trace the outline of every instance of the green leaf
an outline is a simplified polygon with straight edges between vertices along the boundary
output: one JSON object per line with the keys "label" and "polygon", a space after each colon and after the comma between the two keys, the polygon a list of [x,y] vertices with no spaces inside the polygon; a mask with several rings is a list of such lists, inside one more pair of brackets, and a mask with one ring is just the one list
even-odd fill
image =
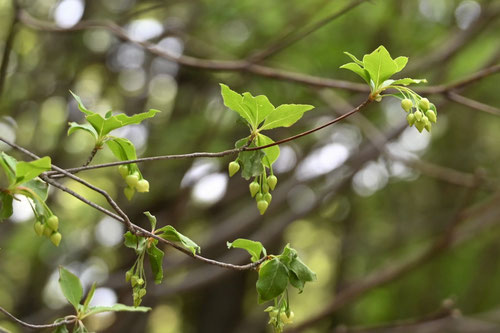
{"label": "green leaf", "polygon": [[162,266],[164,254],[165,253],[156,246],[157,241],[158,240],[155,240],[156,242],[152,242],[148,248],[147,246],[147,251],[149,258],[152,271],[155,281],[156,284],[160,284],[162,282],[163,278],[163,270]]}
{"label": "green leaf", "polygon": [[63,294],[70,304],[72,304],[78,312],[78,306],[83,295],[83,291],[81,283],[77,276],[68,271],[64,267],[60,266],[59,269],[60,276],[59,281],[60,287]]}
{"label": "green leaf", "polygon": [[305,265],[299,257],[295,257],[290,263],[288,266],[289,269],[296,274],[300,281],[307,282],[315,281],[317,278],[316,274],[306,265]]}
{"label": "green leaf", "polygon": [[276,297],[280,295],[286,288],[288,284],[289,277],[288,276],[288,270],[284,264],[277,258],[264,262],[261,266],[259,272],[259,277],[256,286],[259,297],[259,303],[271,300]]}
{"label": "green leaf", "polygon": [[[68,329],[67,329],[66,325],[60,325],[62,326],[58,326],[54,331],[51,332],[54,333],[69,333]],[[55,324],[56,323],[59,321],[63,321],[64,319],[65,318],[61,318],[57,320],[56,320]]]}
{"label": "green leaf", "polygon": [[93,315],[98,313],[107,312],[124,312],[122,311],[129,312],[147,312],[151,310],[151,308],[147,307],[139,306],[137,307],[129,306],[121,304],[116,304],[112,306],[100,306],[90,307],[89,312],[85,315],[88,316]]}
{"label": "green leaf", "polygon": [[154,117],[154,116],[161,111],[155,109],[151,109],[146,112],[137,114],[130,116],[126,116],[128,115],[122,113],[108,118],[104,120],[102,127],[102,131],[99,133],[101,137],[107,134],[113,130],[121,127],[133,124],[140,124],[143,120]]}
{"label": "green leaf", "polygon": [[115,137],[105,142],[115,156],[121,161],[132,160],[137,159],[136,151],[135,147],[132,142],[127,139]]}
{"label": "green leaf", "polygon": [[357,57],[352,54],[348,52],[342,52],[351,58],[354,62],[362,67],[364,66],[363,62],[357,58]]}
{"label": "green leaf", "polygon": [[167,225],[157,230],[157,234],[161,237],[168,240],[176,242],[180,242],[183,246],[189,249],[193,254],[200,253],[201,249],[198,245],[189,238],[178,232],[173,226]]}
{"label": "green leaf", "polygon": [[39,179],[33,179],[21,185],[24,186],[32,190],[40,200],[44,201],[47,199],[48,195],[48,184],[44,182]]}
{"label": "green leaf", "polygon": [[50,157],[44,157],[34,161],[28,162],[20,161],[22,162],[17,162],[16,167],[16,184],[24,183],[38,176],[42,173],[51,169],[51,161]]}
{"label": "green leaf", "polygon": [[253,97],[249,92],[243,93],[243,98],[242,102],[244,107],[248,107],[251,112],[252,116],[252,120],[251,124],[254,124],[254,127],[258,127],[259,124],[271,113],[275,110],[274,106],[270,102],[266,96],[261,95]]}
{"label": "green leaf", "polygon": [[154,231],[156,227],[157,221],[156,217],[152,215],[149,211],[144,212],[144,213],[147,217],[150,222],[152,230],[153,231]]}
{"label": "green leaf", "polygon": [[266,251],[261,242],[245,239],[239,238],[232,242],[227,242],[228,249],[233,248],[237,248],[246,250],[251,256],[251,261],[254,262],[259,261],[262,251],[265,257],[267,255]]}
{"label": "green leaf", "polygon": [[96,288],[97,284],[98,283],[94,282],[91,287],[84,302],[83,307],[83,312],[86,313],[88,309],[90,303],[93,298]]}
{"label": "green leaf", "polygon": [[82,130],[87,132],[91,134],[93,138],[97,141],[98,139],[98,134],[94,127],[91,124],[87,123],[83,124],[79,124],[75,122],[70,122],[69,124],[69,128],[67,134],[67,135],[71,135],[73,133],[77,130]]}
{"label": "green leaf", "polygon": [[299,293],[302,293],[305,285],[305,282],[299,279],[296,274],[292,271],[289,271],[289,276],[290,284],[294,287],[299,290]]}
{"label": "green leaf", "polygon": [[427,83],[427,80],[425,79],[418,79],[404,78],[402,79],[398,79],[391,83],[391,85],[401,85],[406,86],[412,84]]}
{"label": "green leaf", "polygon": [[377,90],[382,82],[389,78],[394,74],[398,72],[398,65],[391,57],[389,53],[384,46],[380,46],[370,54],[364,56],[363,59],[364,69],[368,71],[370,77],[373,81],[375,86],[375,90]]}
{"label": "green leaf", "polygon": [[238,113],[241,117],[247,121],[251,129],[255,129],[259,125],[255,123],[255,118],[249,106],[243,103],[243,96],[232,90],[227,86],[223,84],[220,84],[221,88],[221,94],[223,98],[224,104],[228,108]]}
{"label": "green leaf", "polygon": [[297,257],[297,251],[289,246],[289,244],[287,244],[284,249],[282,253],[279,257],[280,261],[282,262],[288,267],[292,261],[293,260]]}
{"label": "green leaf", "polygon": [[340,66],[340,68],[349,70],[355,73],[364,79],[365,82],[369,84],[370,82],[370,76],[368,72],[363,68],[359,65],[355,63],[351,62],[352,63],[343,64],[345,65]]}
{"label": "green leaf", "polygon": [[75,94],[70,90],[70,92],[75,100],[76,100],[78,104],[78,109],[79,107],[80,111],[87,115],[90,115],[95,113],[91,111],[90,111],[84,107],[83,102],[82,102],[80,97],[79,96]]}
{"label": "green leaf", "polygon": [[8,183],[9,186],[14,184],[16,179],[16,167],[17,161],[12,157],[2,152],[0,155],[0,165],[4,171],[8,179],[9,185]]}
{"label": "green leaf", "polygon": [[[240,152],[238,156],[238,160],[242,167],[241,172],[242,177],[248,180],[252,177],[257,176],[261,174],[263,170],[262,165],[262,160],[265,154],[262,150],[256,150],[254,151],[246,151]],[[256,145],[251,145],[254,146]]]}
{"label": "green leaf", "polygon": [[288,127],[292,125],[296,122],[302,117],[304,113],[315,108],[311,105],[291,104],[284,104],[281,105],[269,114],[260,130],[267,130],[279,127]]}
{"label": "green leaf", "polygon": [[13,209],[12,204],[13,200],[13,196],[1,191],[0,192],[0,205],[1,203],[0,212],[0,222],[10,217],[13,213]]}
{"label": "green leaf", "polygon": [[127,231],[124,235],[125,241],[124,239],[124,244],[126,247],[134,249],[138,254],[143,252],[146,244],[146,241],[144,237],[139,237],[133,234],[129,231]]}
{"label": "green leaf", "polygon": [[406,65],[408,61],[408,57],[401,56],[395,59],[394,60],[395,64],[396,62],[397,68],[397,72],[400,72]]}
{"label": "green leaf", "polygon": [[[266,155],[262,157],[262,163],[269,168],[271,168],[271,166],[278,158],[280,153],[280,149],[278,145],[276,145],[260,150]],[[258,134],[257,139],[257,145],[260,146],[264,146],[270,144],[275,142],[270,138],[262,134]]]}

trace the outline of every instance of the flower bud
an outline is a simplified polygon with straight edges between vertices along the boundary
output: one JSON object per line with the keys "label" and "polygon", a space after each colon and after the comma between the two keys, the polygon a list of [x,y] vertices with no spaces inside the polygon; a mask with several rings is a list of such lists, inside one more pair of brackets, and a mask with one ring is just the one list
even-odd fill
{"label": "flower bud", "polygon": [[139,179],[139,175],[136,173],[134,173],[134,174],[126,176],[125,180],[126,182],[129,187],[134,188],[137,183],[138,183]]}
{"label": "flower bud", "polygon": [[268,202],[264,200],[261,200],[257,202],[257,207],[261,215],[263,215],[267,209],[269,204],[268,203]]}
{"label": "flower bud", "polygon": [[434,123],[436,123],[437,119],[436,113],[432,110],[430,108],[427,112],[426,110],[426,115],[429,120]]}
{"label": "flower bud", "polygon": [[258,182],[257,181],[252,181],[254,182],[250,183],[249,188],[252,198],[253,196],[254,198],[259,191],[260,190],[260,186]]}
{"label": "flower bud", "polygon": [[137,275],[133,275],[131,278],[131,286],[134,287],[137,285],[138,277]]}
{"label": "flower bud", "polygon": [[419,102],[419,108],[423,110],[424,111],[428,110],[430,106],[429,100],[426,98],[422,98]]}
{"label": "flower bud", "polygon": [[272,195],[269,193],[265,193],[263,197],[265,201],[269,204],[270,204],[272,199]]}
{"label": "flower bud", "polygon": [[415,118],[417,122],[421,121],[421,120],[423,116],[422,112],[421,111],[417,111],[414,113],[415,117]]}
{"label": "flower bud", "polygon": [[52,215],[47,219],[47,223],[48,227],[54,231],[56,231],[58,230],[59,222],[58,217],[56,215]]}
{"label": "flower bud", "polygon": [[128,167],[125,165],[120,165],[118,168],[120,175],[124,178],[128,176],[129,172]]}
{"label": "flower bud", "polygon": [[144,279],[140,278],[138,279],[137,280],[137,285],[141,286],[144,285]]}
{"label": "flower bud", "polygon": [[269,185],[267,183],[263,183],[262,188],[262,192],[264,193],[268,193],[269,191]]}
{"label": "flower bud", "polygon": [[50,240],[56,247],[59,246],[60,242],[61,242],[62,236],[59,232],[55,232],[57,233],[53,233],[50,237]]}
{"label": "flower bud", "polygon": [[293,323],[294,314],[293,311],[290,311],[290,316],[287,316],[285,312],[281,312],[280,315],[281,322],[285,324],[289,324]]}
{"label": "flower bud", "polygon": [[409,113],[407,116],[407,121],[409,125],[409,126],[413,126],[415,122],[415,117],[413,113]]}
{"label": "flower bud", "polygon": [[126,187],[124,190],[124,193],[128,200],[131,200],[135,193],[135,189],[130,187]]}
{"label": "flower bud", "polygon": [[43,235],[48,238],[50,238],[53,232],[53,230],[49,227],[46,225],[44,225]]}
{"label": "flower bud", "polygon": [[411,100],[406,98],[401,101],[401,107],[407,112],[409,112],[413,106],[413,104]]}
{"label": "flower bud", "polygon": [[276,186],[278,181],[276,176],[274,175],[272,175],[267,178],[267,183],[270,189],[273,190],[274,190]]}
{"label": "flower bud", "polygon": [[239,171],[240,167],[239,163],[235,161],[231,161],[228,166],[229,176],[231,177]]}
{"label": "flower bud", "polygon": [[260,201],[263,200],[263,194],[260,192],[256,194],[255,198],[258,203]]}
{"label": "flower bud", "polygon": [[35,232],[38,236],[42,236],[43,235],[45,226],[39,221],[38,221],[34,224],[34,228]]}
{"label": "flower bud", "polygon": [[419,132],[423,132],[422,131],[425,127],[425,123],[422,121],[417,121],[415,124],[415,126]]}
{"label": "flower bud", "polygon": [[132,276],[132,274],[133,274],[131,270],[129,270],[128,272],[127,270],[125,277],[127,282],[129,282],[131,280]]}
{"label": "flower bud", "polygon": [[148,192],[149,192],[149,183],[146,179],[142,179],[138,181],[135,187],[137,191],[141,193]]}
{"label": "flower bud", "polygon": [[146,289],[143,288],[139,290],[138,294],[140,298],[141,298],[146,295]]}

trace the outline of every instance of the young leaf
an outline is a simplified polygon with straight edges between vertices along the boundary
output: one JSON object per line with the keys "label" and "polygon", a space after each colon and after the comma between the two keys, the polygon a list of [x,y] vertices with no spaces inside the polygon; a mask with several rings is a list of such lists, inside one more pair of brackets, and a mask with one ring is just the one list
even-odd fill
{"label": "young leaf", "polygon": [[79,96],[75,94],[70,90],[70,92],[75,100],[76,100],[78,104],[78,109],[79,107],[80,111],[87,115],[89,115],[93,114],[93,112],[86,109],[82,102],[80,97]]}
{"label": "young leaf", "polygon": [[225,106],[234,111],[238,113],[242,118],[246,120],[252,129],[256,128],[258,124],[255,124],[255,118],[251,110],[248,106],[243,104],[243,96],[232,90],[227,86],[223,84],[220,84],[221,88],[221,94],[223,98]]}
{"label": "young leaf", "polygon": [[241,173],[242,177],[248,180],[253,177],[260,175],[262,171],[262,160],[265,154],[262,150],[256,150],[254,151],[244,151],[239,153],[238,159],[242,166],[242,170]]}
{"label": "young leaf", "polygon": [[152,231],[154,231],[156,227],[157,221],[156,217],[152,215],[149,211],[144,212],[144,213],[147,217],[149,220],[151,225]]}
{"label": "young leaf", "polygon": [[75,132],[77,130],[83,130],[91,134],[93,138],[97,141],[98,139],[98,134],[94,127],[90,124],[87,123],[83,124],[79,124],[75,122],[70,122],[69,124],[69,128],[67,134],[68,136]]}
{"label": "young leaf", "polygon": [[92,300],[96,289],[97,284],[98,283],[94,282],[91,287],[84,302],[83,307],[83,312],[86,313],[88,309],[89,305]]}
{"label": "young leaf", "polygon": [[352,54],[348,52],[345,51],[344,54],[345,54],[351,58],[354,62],[360,66],[364,66],[362,61],[360,60]]}
{"label": "young leaf", "polygon": [[201,249],[197,244],[187,237],[177,231],[173,226],[167,225],[157,230],[158,235],[163,238],[172,241],[176,242],[180,242],[183,246],[189,249],[193,254],[200,253]]}
{"label": "young leaf", "polygon": [[304,113],[315,108],[311,105],[291,104],[284,104],[281,105],[269,114],[260,130],[267,130],[279,127],[288,127],[292,125],[296,122],[302,117]]}
{"label": "young leaf", "polygon": [[12,195],[10,195],[1,191],[0,192],[0,205],[1,203],[0,210],[0,222],[10,217],[13,213],[13,209],[12,205],[13,199]]}
{"label": "young leaf", "polygon": [[133,116],[128,116],[122,113],[108,118],[104,120],[101,133],[99,134],[102,136],[106,135],[113,130],[121,127],[133,124],[140,124],[143,120],[154,117],[154,116],[161,111],[155,109],[151,109],[146,112],[132,115]]}
{"label": "young leaf", "polygon": [[156,284],[160,284],[162,282],[163,278],[163,270],[162,266],[164,254],[164,252],[157,247],[155,243],[153,241],[149,247],[147,247],[147,251],[149,258],[152,271],[155,281]]}
{"label": "young leaf", "polygon": [[[266,155],[262,157],[262,163],[269,168],[271,168],[271,166],[278,158],[280,153],[280,149],[278,145],[276,145],[260,150]],[[257,145],[260,146],[264,146],[270,144],[275,142],[270,138],[264,135],[259,133],[257,137]]]}
{"label": "young leaf", "polygon": [[286,289],[289,279],[288,274],[288,270],[284,264],[277,258],[274,258],[263,263],[260,268],[259,273],[259,277],[256,286],[259,297],[259,303],[271,300],[276,297],[280,295]]}
{"label": "young leaf", "polygon": [[394,60],[394,61],[397,65],[397,72],[400,72],[406,65],[408,61],[408,57],[401,56],[395,59]]}
{"label": "young leaf", "polygon": [[17,162],[16,167],[16,184],[24,183],[38,176],[42,173],[51,169],[51,161],[50,157],[44,157],[34,161],[28,162],[20,161],[22,162]]}
{"label": "young leaf", "polygon": [[370,82],[370,77],[368,72],[363,68],[359,65],[355,63],[351,62],[352,63],[343,64],[345,65],[340,66],[340,68],[349,70],[355,73],[364,79],[365,82],[369,84]]}
{"label": "young leaf", "polygon": [[302,293],[305,285],[305,282],[299,279],[296,274],[292,271],[289,270],[289,276],[290,284],[294,287],[299,290],[299,293]]}
{"label": "young leaf", "polygon": [[127,231],[124,236],[125,240],[124,241],[124,245],[129,248],[136,250],[136,253],[140,253],[144,251],[144,248],[146,244],[146,241],[144,237],[139,237],[133,234],[129,231]]}
{"label": "young leaf", "polygon": [[122,311],[129,312],[147,312],[151,310],[151,308],[147,307],[139,306],[137,307],[129,306],[121,304],[116,304],[112,306],[100,306],[90,307],[89,311],[86,313],[85,317],[99,313],[106,312],[124,312]]}
{"label": "young leaf", "polygon": [[242,101],[243,107],[248,107],[252,114],[252,124],[255,124],[255,128],[271,113],[275,110],[274,106],[270,102],[266,96],[261,95],[254,97],[246,91],[243,95],[243,99]]}
{"label": "young leaf", "polygon": [[22,186],[24,186],[32,190],[37,196],[40,200],[44,201],[47,199],[48,195],[48,184],[38,179],[31,179],[31,180],[27,182],[22,184]]}
{"label": "young leaf", "polygon": [[60,266],[59,269],[60,276],[59,281],[60,287],[63,294],[70,304],[72,304],[78,312],[78,306],[83,295],[83,291],[81,283],[77,276],[68,271],[64,267]]}
{"label": "young leaf", "polygon": [[288,268],[290,268],[289,266],[293,259],[294,260],[297,256],[297,251],[289,246],[289,244],[287,244],[284,249],[282,253],[279,257],[280,261],[284,263]]}
{"label": "young leaf", "polygon": [[136,151],[135,147],[132,142],[125,138],[113,137],[113,138],[105,142],[113,153],[118,159],[123,161],[137,159]]}
{"label": "young leaf", "polygon": [[14,184],[16,179],[16,167],[17,161],[12,157],[2,152],[0,155],[0,165],[4,171],[7,176],[10,185]]}
{"label": "young leaf", "polygon": [[391,57],[389,53],[384,46],[380,46],[370,54],[364,56],[363,59],[364,69],[368,71],[371,79],[374,83],[376,90],[382,82],[389,78],[394,74],[398,72],[398,65]]}
{"label": "young leaf", "polygon": [[307,282],[315,281],[317,278],[315,273],[306,265],[305,265],[299,257],[295,257],[290,263],[288,266],[289,269],[296,274],[300,281]]}
{"label": "young leaf", "polygon": [[232,242],[227,242],[228,249],[233,248],[237,248],[246,250],[251,256],[251,261],[254,262],[259,261],[262,251],[265,257],[267,255],[266,251],[261,242],[245,239],[239,238]]}

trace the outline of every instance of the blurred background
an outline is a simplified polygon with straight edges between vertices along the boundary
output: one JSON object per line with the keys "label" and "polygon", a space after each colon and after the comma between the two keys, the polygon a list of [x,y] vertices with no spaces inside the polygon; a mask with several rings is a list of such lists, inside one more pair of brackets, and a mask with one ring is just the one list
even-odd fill
{"label": "blurred background", "polygon": [[[451,93],[425,94],[438,107],[438,121],[431,134],[408,127],[398,100],[386,98],[336,125],[281,146],[281,154],[273,169],[280,180],[267,213],[261,217],[242,177],[227,177],[227,163],[234,158],[169,160],[140,164],[142,172],[152,185],[149,194],[137,194],[130,203],[123,195],[124,183],[115,167],[80,173],[81,177],[109,192],[135,223],[147,227],[144,210],[156,215],[160,226],[170,224],[201,245],[203,256],[231,263],[248,263],[248,255],[240,250],[227,251],[226,242],[240,237],[261,241],[271,253],[278,253],[289,242],[317,275],[317,282],[307,284],[303,294],[290,292],[296,332],[498,332],[500,328],[500,199],[498,188],[500,149],[499,76],[493,74]],[[132,140],[140,157],[231,149],[237,140],[247,135],[247,128],[221,102],[219,82],[237,91],[266,95],[273,104],[298,103],[317,106],[295,125],[268,133],[276,141],[326,122],[359,104],[368,94],[344,89],[329,89],[239,70],[225,71],[178,65],[181,56],[230,61],[248,58],[268,68],[360,83],[359,77],[338,67],[349,61],[343,50],[360,57],[384,44],[393,56],[405,55],[411,58],[401,77],[427,78],[430,87],[458,81],[500,61],[500,2],[463,0],[285,1],[218,0],[150,1],[128,0],[24,0],[16,7],[11,0],[0,0],[0,51],[4,54],[0,86],[0,135],[41,155],[50,155],[55,165],[66,168],[82,165],[92,149],[92,140],[82,131],[66,136],[69,121],[84,122],[68,90],[80,95],[89,109],[104,113],[109,110],[134,114],[153,108],[163,111],[153,119],[112,133]],[[130,286],[123,277],[136,258],[133,251],[122,246],[124,226],[63,192],[51,188],[49,205],[59,217],[63,241],[58,248],[33,233],[34,217],[26,201],[15,202],[14,216],[0,227],[0,305],[24,321],[43,324],[72,312],[57,287],[57,267],[62,264],[80,277],[86,291],[94,280],[98,282],[94,304],[132,303]],[[204,264],[166,248],[164,284],[150,284],[142,305],[154,307],[149,314],[108,314],[92,317],[87,326],[97,332],[271,332],[264,305],[257,305],[256,272],[237,272]],[[105,29],[90,27],[95,21],[119,24],[133,41],[151,42],[167,59]],[[107,206],[102,197],[74,182],[63,179],[63,183],[94,202]],[[310,34],[262,58],[262,52],[309,29]],[[0,327],[13,333],[24,331],[0,314]],[[116,161],[109,149],[102,149],[92,163]],[[27,158],[3,145],[1,149],[21,160]]]}

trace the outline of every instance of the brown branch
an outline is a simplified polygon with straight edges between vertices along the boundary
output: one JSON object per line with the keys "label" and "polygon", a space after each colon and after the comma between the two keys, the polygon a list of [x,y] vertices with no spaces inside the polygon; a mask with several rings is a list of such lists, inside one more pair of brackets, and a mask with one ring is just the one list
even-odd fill
{"label": "brown branch", "polygon": [[313,24],[308,28],[302,30],[298,29],[294,34],[293,32],[287,35],[283,38],[272,43],[266,48],[256,53],[248,58],[248,61],[252,63],[257,63],[287,48],[321,28],[331,22],[345,14],[359,5],[370,0],[355,0],[350,3],[338,11],[317,22]]}
{"label": "brown branch", "polygon": [[18,20],[18,14],[19,8],[16,0],[12,0],[13,12],[13,17],[8,31],[6,40],[4,46],[3,52],[2,61],[0,65],[0,96],[2,95],[4,88],[10,56],[16,31],[16,27]]}
{"label": "brown branch", "polygon": [[55,328],[64,325],[72,324],[76,322],[77,318],[74,316],[68,316],[62,321],[51,324],[31,324],[23,321],[17,318],[2,307],[0,305],[0,311],[4,314],[10,319],[23,326],[32,329],[38,329]]}
{"label": "brown branch", "polygon": [[83,165],[83,167],[85,167],[89,165],[101,147],[95,146],[91,152],[87,160]]}
{"label": "brown branch", "polygon": [[455,102],[480,111],[495,115],[500,116],[500,109],[477,101],[469,98],[467,98],[459,94],[452,91],[446,93],[446,97],[450,100]]}

